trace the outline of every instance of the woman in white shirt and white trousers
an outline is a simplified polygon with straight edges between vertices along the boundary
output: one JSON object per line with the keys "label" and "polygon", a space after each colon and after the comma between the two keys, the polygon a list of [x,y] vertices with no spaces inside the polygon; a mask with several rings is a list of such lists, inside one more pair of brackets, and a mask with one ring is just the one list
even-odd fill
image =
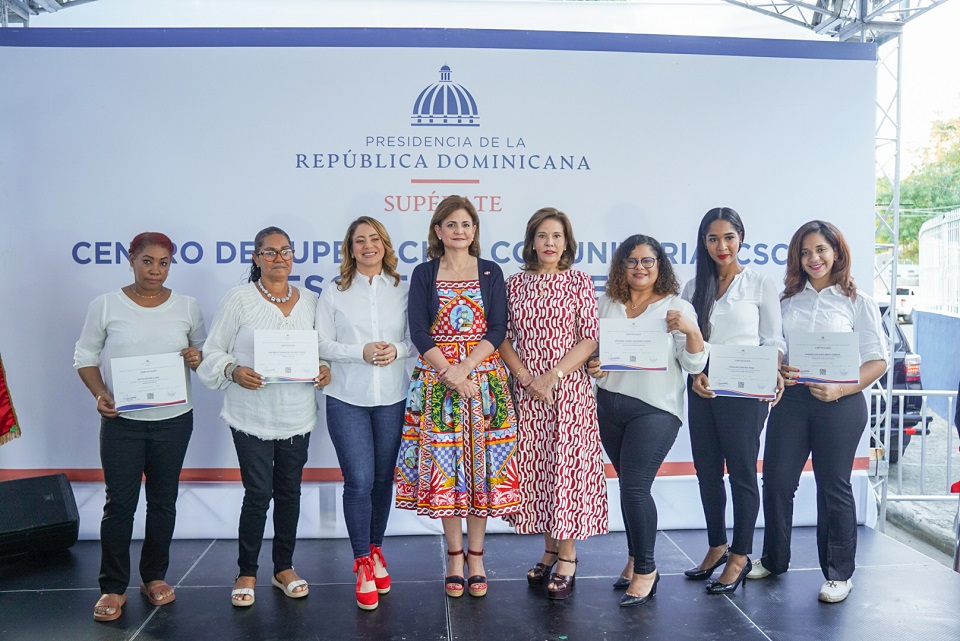
{"label": "woman in white shirt and white trousers", "polygon": [[396,271],[398,260],[386,229],[375,219],[363,215],[349,225],[343,244],[343,256],[338,281],[325,287],[316,309],[316,325],[320,340],[320,357],[330,362],[333,382],[325,389],[327,426],[344,476],[343,503],[344,517],[354,553],[354,571],[357,575],[356,598],[358,607],[369,611],[378,607],[378,594],[389,593],[391,582],[381,548],[393,500],[393,480],[401,438],[404,407],[408,385],[404,364],[411,347],[407,323],[408,286]]}
{"label": "woman in white shirt and white trousers", "polygon": [[[770,404],[753,398],[719,397],[709,388],[709,364],[707,370],[689,378],[688,416],[691,447],[707,529],[709,549],[700,565],[685,571],[686,577],[697,580],[708,579],[721,564],[725,566],[718,579],[707,584],[707,593],[720,594],[734,591],[748,573],[756,523],[761,501],[757,478],[757,462],[761,435]],[[744,226],[738,213],[731,208],[719,207],[708,211],[700,222],[697,243],[696,277],[686,284],[681,297],[693,304],[704,340],[713,345],[774,346],[782,354],[786,349],[782,334],[780,309],[776,286],[770,277],[739,264],[738,254],[744,239]],[[733,539],[728,546],[725,517],[727,498],[724,477],[725,469],[728,474],[733,506]],[[784,387],[778,375],[777,386],[778,399]]]}
{"label": "woman in white shirt and white trousers", "polygon": [[878,305],[870,296],[857,289],[852,278],[850,249],[838,228],[827,222],[816,220],[805,224],[795,233],[789,245],[785,285],[781,298],[784,333],[788,341],[792,332],[858,332],[860,363],[858,383],[797,383],[799,369],[789,365],[789,351],[780,370],[786,382],[785,396],[770,414],[765,444],[763,480],[763,506],[765,521],[763,556],[748,577],[761,578],[786,572],[789,565],[794,496],[808,455],[812,455],[817,499],[817,540],[820,565],[825,581],[819,592],[819,601],[831,603],[845,600],[852,587],[857,539],[856,510],[850,480],[853,462],[869,413],[863,392],[886,371],[888,356]]}

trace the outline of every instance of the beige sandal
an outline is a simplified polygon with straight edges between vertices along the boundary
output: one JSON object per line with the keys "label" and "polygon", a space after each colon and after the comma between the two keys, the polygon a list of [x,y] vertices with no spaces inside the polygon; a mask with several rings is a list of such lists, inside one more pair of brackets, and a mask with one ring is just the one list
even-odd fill
{"label": "beige sandal", "polygon": [[[255,601],[255,593],[253,587],[247,588],[235,588],[231,591],[231,602],[234,607],[248,607],[253,605]],[[243,599],[244,596],[250,596],[249,600]],[[237,580],[242,577],[237,576]]]}
{"label": "beige sandal", "polygon": [[[94,618],[96,621],[105,622],[116,620],[122,615],[122,608],[126,600],[125,595],[107,594],[103,594],[96,603],[94,611]],[[109,608],[113,608],[114,612],[105,612]]]}

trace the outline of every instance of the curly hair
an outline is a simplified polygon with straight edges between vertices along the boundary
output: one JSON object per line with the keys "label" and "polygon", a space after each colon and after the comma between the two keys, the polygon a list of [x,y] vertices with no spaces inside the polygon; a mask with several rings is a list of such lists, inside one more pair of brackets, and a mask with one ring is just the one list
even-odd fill
{"label": "curly hair", "polygon": [[618,245],[612,258],[605,291],[610,298],[622,304],[629,304],[631,297],[626,275],[627,270],[626,261],[635,248],[641,245],[645,245],[651,248],[656,256],[658,264],[658,276],[653,288],[654,293],[660,295],[679,295],[680,286],[671,261],[666,255],[660,243],[652,237],[640,234],[636,234],[629,237]]}
{"label": "curly hair", "polygon": [[784,278],[785,289],[781,296],[781,301],[791,297],[804,289],[808,276],[801,266],[801,256],[802,244],[808,235],[818,232],[830,245],[834,252],[834,260],[831,270],[831,285],[836,285],[844,294],[852,299],[856,299],[856,286],[851,274],[850,249],[842,233],[831,223],[819,220],[813,220],[801,226],[794,234],[789,244],[786,270]]}
{"label": "curly hair", "polygon": [[352,252],[353,237],[360,224],[366,224],[373,228],[376,233],[380,238],[384,248],[384,255],[382,261],[382,269],[385,274],[393,278],[395,287],[399,285],[401,278],[396,270],[398,259],[394,251],[391,239],[384,226],[377,220],[368,216],[360,216],[350,224],[345,235],[342,246],[344,248],[340,270],[340,275],[336,282],[339,291],[345,291],[349,289],[357,271],[355,258]]}

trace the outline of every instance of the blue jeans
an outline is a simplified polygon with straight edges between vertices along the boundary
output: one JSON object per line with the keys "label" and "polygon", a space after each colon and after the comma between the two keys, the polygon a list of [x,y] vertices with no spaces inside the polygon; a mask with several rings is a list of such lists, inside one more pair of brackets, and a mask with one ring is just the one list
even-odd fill
{"label": "blue jeans", "polygon": [[343,503],[344,516],[355,559],[369,555],[371,544],[378,546],[382,544],[393,500],[393,483],[402,430],[404,400],[392,405],[367,407],[354,405],[326,396],[326,415],[329,434],[335,448],[344,478]]}

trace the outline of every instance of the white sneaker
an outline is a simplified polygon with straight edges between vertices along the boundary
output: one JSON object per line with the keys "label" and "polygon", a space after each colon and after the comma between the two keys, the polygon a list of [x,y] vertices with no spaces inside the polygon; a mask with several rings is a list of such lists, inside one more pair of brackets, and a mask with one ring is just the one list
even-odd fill
{"label": "white sneaker", "polygon": [[840,602],[846,599],[852,589],[852,580],[840,581],[835,581],[829,580],[824,583],[819,592],[818,597],[821,602],[832,603]]}
{"label": "white sneaker", "polygon": [[766,578],[771,575],[770,570],[764,567],[762,563],[762,559],[752,562],[752,569],[745,577],[749,579],[761,579]]}

